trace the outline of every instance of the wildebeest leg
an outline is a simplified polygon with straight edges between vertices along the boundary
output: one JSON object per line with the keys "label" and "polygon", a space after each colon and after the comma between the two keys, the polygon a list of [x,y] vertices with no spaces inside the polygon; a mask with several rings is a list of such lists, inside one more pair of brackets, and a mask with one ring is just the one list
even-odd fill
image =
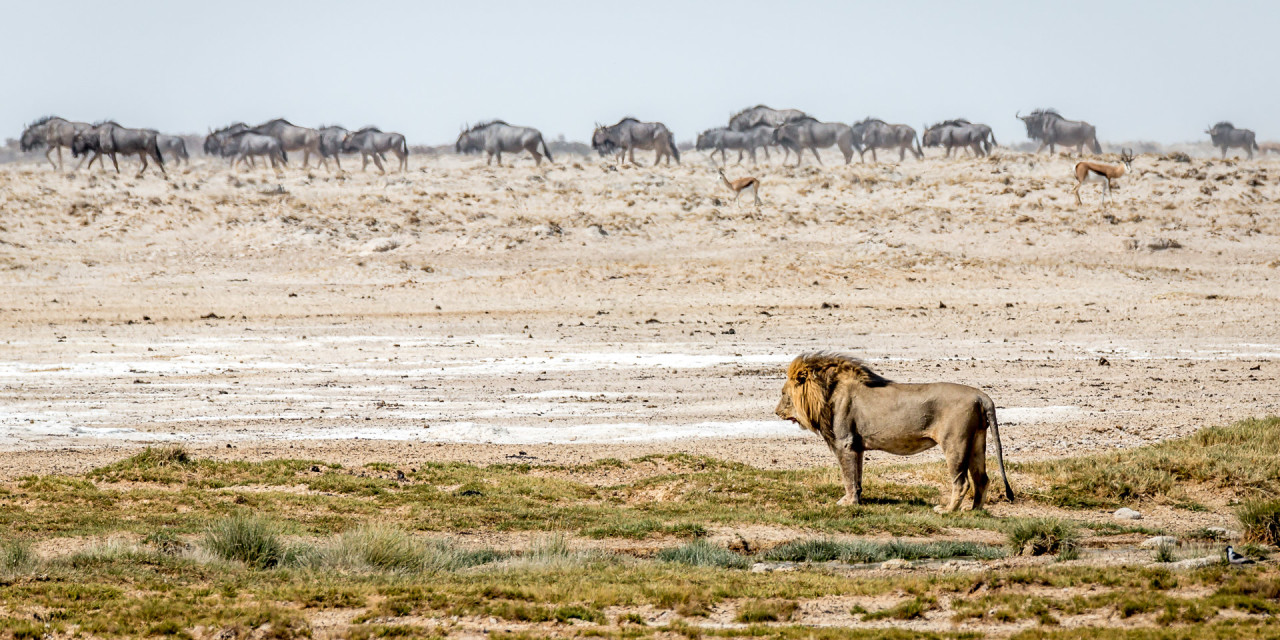
{"label": "wildebeest leg", "polygon": [[495,154],[497,163],[500,168],[502,166],[501,159],[501,149],[498,149]]}
{"label": "wildebeest leg", "polygon": [[113,162],[113,165],[116,173],[118,174],[120,173],[118,163],[117,155],[113,151],[110,155]]}
{"label": "wildebeest leg", "polygon": [[974,492],[972,506],[972,510],[981,510],[989,480],[985,462],[986,429],[976,430],[970,450],[969,475]]}
{"label": "wildebeest leg", "polygon": [[385,170],[380,158],[377,154],[374,153],[373,160],[380,172],[380,174],[385,175]]}
{"label": "wildebeest leg", "polygon": [[56,170],[60,170],[59,165],[54,161],[52,157],[56,149],[60,157],[60,147],[55,147],[51,146],[46,149],[46,158],[50,163],[52,167]]}
{"label": "wildebeest leg", "polygon": [[905,148],[901,146],[899,146],[900,158],[900,162],[903,162],[905,159]]}
{"label": "wildebeest leg", "polygon": [[739,148],[739,155],[737,160],[736,165],[740,165],[742,164],[743,156],[743,150]]}
{"label": "wildebeest leg", "polygon": [[[767,145],[763,145],[765,146],[760,147],[764,154],[767,162],[771,162],[770,156]],[[754,163],[754,158],[753,161]]]}
{"label": "wildebeest leg", "polygon": [[368,154],[363,153],[361,154],[362,160],[362,172],[365,172],[367,169],[367,165],[369,161]]}
{"label": "wildebeest leg", "polygon": [[143,176],[148,166],[148,163],[145,151],[137,153],[141,163],[140,171],[134,177],[139,178]]}
{"label": "wildebeest leg", "polygon": [[820,155],[816,146],[811,146],[810,149],[817,161],[819,165],[823,165]]}
{"label": "wildebeest leg", "polygon": [[541,154],[537,150],[537,143],[535,142],[529,146],[525,148],[531,153],[535,160],[535,166],[540,166],[542,158]]}

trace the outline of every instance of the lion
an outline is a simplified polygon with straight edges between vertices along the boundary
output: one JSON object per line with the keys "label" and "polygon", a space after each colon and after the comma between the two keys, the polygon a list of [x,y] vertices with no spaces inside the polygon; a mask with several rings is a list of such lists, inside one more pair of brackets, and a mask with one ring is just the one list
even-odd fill
{"label": "lion", "polygon": [[974,486],[972,509],[981,509],[989,480],[986,471],[986,430],[992,431],[1007,500],[1015,500],[1005,470],[994,404],[986,394],[976,388],[952,383],[909,384],[895,383],[880,376],[856,358],[835,353],[817,352],[800,355],[791,362],[775,414],[823,437],[837,459],[844,479],[845,493],[838,505],[857,505],[861,502],[863,455],[866,450],[884,451],[898,455],[911,455],[941,445],[952,482],[952,496],[946,507],[936,506],[935,511],[956,512],[967,490],[967,474]]}

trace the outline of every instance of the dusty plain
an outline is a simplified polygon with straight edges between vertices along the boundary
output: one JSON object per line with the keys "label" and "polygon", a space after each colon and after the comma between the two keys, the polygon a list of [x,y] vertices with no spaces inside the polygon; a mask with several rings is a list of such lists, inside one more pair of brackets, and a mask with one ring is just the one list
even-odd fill
{"label": "dusty plain", "polygon": [[[833,488],[838,484],[825,444],[772,416],[786,361],[805,350],[852,352],[892,380],[961,382],[982,388],[998,403],[1006,459],[1020,464],[1136,448],[1280,411],[1280,161],[1140,156],[1107,207],[1096,184],[1083,188],[1084,206],[1073,201],[1072,157],[999,152],[992,158],[941,159],[933,149],[928,159],[845,165],[826,155],[824,166],[730,165],[728,175],[760,177],[763,206],[733,201],[704,154],[687,151],[680,166],[619,167],[610,159],[569,156],[537,168],[527,157],[500,169],[475,158],[416,156],[404,175],[309,169],[230,171],[204,158],[161,177],[93,172],[59,173],[37,162],[0,165],[0,483],[17,492],[29,477],[81,476],[154,446],[179,445],[195,459],[215,461],[309,460],[390,474],[446,463],[585,469],[574,480],[600,488],[681,471],[662,464],[597,462],[686,454],[767,471],[812,471]],[[1191,511],[1164,504],[1141,505],[1150,530],[1175,533],[1215,526],[1238,530],[1231,508],[1241,496],[1205,492]],[[483,634],[491,628],[535,635],[578,635],[581,626],[455,614],[451,635]],[[832,528],[740,523],[708,529],[711,541],[749,539],[763,547]],[[858,627],[847,602],[809,595],[792,621],[808,628]],[[867,464],[906,484],[937,485],[931,453],[909,460],[872,454]],[[991,619],[958,628],[949,611],[920,616],[908,630],[1006,635],[1028,628]],[[570,543],[643,554],[673,543],[670,537],[604,540],[570,529]],[[997,501],[988,508],[992,518],[1064,515],[1057,506]],[[484,543],[506,549],[529,548],[535,532],[477,527]],[[306,614],[313,634],[343,636],[357,628],[321,609]],[[43,554],[90,545],[104,536],[62,532],[36,545]],[[1098,616],[1075,625],[1158,627],[1153,619]],[[733,629],[733,614],[704,614],[689,624]],[[1109,507],[1068,513],[1080,522],[1108,523]],[[930,537],[1003,541],[949,529]],[[651,627],[666,614],[645,603]]]}

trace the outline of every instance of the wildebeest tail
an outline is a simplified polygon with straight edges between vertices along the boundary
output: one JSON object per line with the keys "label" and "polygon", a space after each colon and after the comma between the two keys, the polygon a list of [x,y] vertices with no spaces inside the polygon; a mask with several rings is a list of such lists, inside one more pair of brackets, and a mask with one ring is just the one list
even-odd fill
{"label": "wildebeest tail", "polygon": [[674,134],[668,130],[667,135],[667,140],[671,148],[672,155],[679,164],[680,158],[679,151],[674,138]]}
{"label": "wildebeest tail", "polygon": [[401,150],[403,154],[407,157],[409,154],[409,149],[407,143],[407,139],[402,136],[400,142],[401,146]]}
{"label": "wildebeest tail", "polygon": [[1001,440],[999,435],[997,418],[994,404],[989,398],[984,395],[981,399],[981,407],[987,423],[987,427],[991,433],[995,441],[997,458],[1001,473],[1005,491],[1005,497],[1012,503],[1014,500],[1014,494],[1009,483],[1003,457]]}
{"label": "wildebeest tail", "polygon": [[992,149],[998,146],[998,142],[996,140],[994,136],[994,132],[992,130],[989,134],[989,140],[987,148],[988,155]]}
{"label": "wildebeest tail", "polygon": [[1101,147],[1095,135],[1091,142],[1093,153],[1098,154],[1102,153]]}
{"label": "wildebeest tail", "polygon": [[549,148],[544,138],[540,136],[539,141],[542,147],[545,156],[549,162],[553,162],[552,156],[549,150]]}

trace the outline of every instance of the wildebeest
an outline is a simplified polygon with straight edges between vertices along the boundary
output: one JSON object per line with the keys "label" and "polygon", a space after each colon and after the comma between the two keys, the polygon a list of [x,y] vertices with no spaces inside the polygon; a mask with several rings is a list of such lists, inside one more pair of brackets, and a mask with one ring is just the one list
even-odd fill
{"label": "wildebeest", "polygon": [[[809,117],[805,112],[797,109],[774,109],[762,104],[745,109],[730,117],[729,122],[729,129],[737,131],[748,131],[763,125],[776,128],[789,122]],[[783,147],[785,163],[789,155],[789,149]]]}
{"label": "wildebeest", "polygon": [[1083,154],[1083,148],[1087,143],[1095,154],[1101,153],[1101,147],[1097,139],[1095,127],[1087,122],[1066,120],[1054,109],[1037,109],[1027,116],[1016,116],[1024,122],[1028,137],[1041,143],[1036,153],[1048,146],[1051,154],[1055,152],[1055,145],[1062,145],[1067,147],[1076,146],[1078,156]]}
{"label": "wildebeest", "polygon": [[117,155],[137,155],[141,162],[141,167],[136,175],[141,178],[148,167],[148,157],[154,159],[158,168],[167,177],[157,140],[158,132],[150,129],[132,129],[123,127],[113,121],[96,122],[91,128],[76,133],[71,144],[74,156],[93,152],[94,156],[89,161],[89,169],[95,159],[103,163],[102,156],[110,156],[117,174],[119,170]]}
{"label": "wildebeest", "polygon": [[804,112],[796,109],[773,109],[764,105],[759,105],[742,110],[729,118],[729,129],[736,131],[747,131],[761,125],[767,125],[775,128],[792,121],[799,120],[810,116]]}
{"label": "wildebeest", "polygon": [[[33,150],[43,145],[47,147],[46,158],[56,170],[62,171],[63,166],[61,149],[66,148],[70,150],[75,134],[88,129],[93,125],[83,122],[73,122],[57,116],[46,116],[25,127],[20,139],[20,150],[25,152]],[[58,160],[55,164],[52,154],[56,151]]]}
{"label": "wildebeest", "polygon": [[313,154],[321,158],[319,147],[320,136],[317,130],[309,128],[296,126],[282,118],[276,118],[251,129],[255,133],[270,136],[280,140],[283,151],[302,151],[304,160],[303,168],[307,167],[309,157]]}
{"label": "wildebeest", "polygon": [[628,160],[633,164],[641,166],[634,158],[634,150],[655,150],[655,165],[661,162],[662,158],[666,155],[668,166],[673,157],[678,165],[680,161],[679,154],[672,132],[661,122],[641,122],[633,117],[625,117],[616,124],[608,127],[597,124],[592,139],[592,147],[602,155],[614,150],[626,155]]}
{"label": "wildebeest", "polygon": [[[510,125],[502,120],[484,121],[461,132],[455,144],[455,151],[460,154],[483,152],[487,154],[486,165],[491,164],[495,159],[501,167],[501,153],[506,152],[516,154],[527,150],[534,158],[536,165],[540,165],[543,154],[550,163],[554,161],[540,131],[536,128]],[[543,152],[539,154],[539,146]]]}
{"label": "wildebeest", "polygon": [[379,128],[370,126],[348,134],[343,140],[342,151],[349,153],[360,153],[362,158],[362,171],[366,170],[370,157],[381,173],[385,174],[385,169],[382,163],[382,154],[389,151],[397,156],[401,173],[407,171],[409,153],[406,140],[402,134],[395,132],[383,132]]}
{"label": "wildebeest", "polygon": [[865,162],[864,151],[868,150],[873,154],[873,162],[877,162],[876,149],[898,149],[900,154],[900,161],[904,160],[906,151],[910,150],[917,159],[921,158],[923,154],[918,142],[914,128],[904,124],[890,124],[875,118],[867,118],[851,126],[862,147],[859,151],[860,159]]}
{"label": "wildebeest", "polygon": [[351,132],[343,127],[335,125],[323,125],[317,129],[319,136],[319,144],[320,162],[322,166],[327,166],[327,159],[332,158],[337,166],[337,170],[341,171],[340,158],[343,140]]}
{"label": "wildebeest", "polygon": [[287,155],[282,144],[278,138],[253,132],[246,129],[223,137],[219,155],[232,158],[231,167],[233,171],[238,163],[242,161],[252,162],[252,158],[256,156],[265,157],[269,160],[272,168],[279,172],[281,166],[287,166]]}
{"label": "wildebeest", "polygon": [[921,136],[922,147],[942,146],[946,148],[946,157],[950,157],[954,148],[960,147],[969,149],[975,156],[989,155],[991,150],[996,144],[991,128],[983,124],[975,124],[965,119],[961,118],[946,121],[926,127]]}
{"label": "wildebeest", "polygon": [[1233,124],[1223,120],[1205,131],[1211,138],[1213,145],[1221,149],[1221,154],[1224,159],[1229,148],[1240,148],[1246,151],[1248,159],[1254,158],[1254,150],[1259,148],[1256,142],[1256,136],[1252,130],[1235,128]]}
{"label": "wildebeest", "polygon": [[205,154],[213,156],[232,157],[235,154],[228,154],[223,152],[223,145],[228,138],[236,134],[249,129],[248,125],[242,122],[237,122],[216,131],[211,131],[206,137],[203,144],[203,150]]}
{"label": "wildebeest", "polygon": [[757,162],[756,149],[763,149],[767,161],[769,158],[768,145],[774,144],[773,137],[775,128],[768,125],[759,125],[745,131],[738,131],[727,128],[718,128],[710,129],[699,134],[695,146],[697,150],[711,150],[711,158],[717,152],[721,153],[722,163],[727,163],[726,150],[738,150],[738,164],[742,162],[744,150],[750,155],[753,165]]}
{"label": "wildebeest", "polygon": [[819,164],[823,164],[817,149],[837,146],[843,155],[847,165],[850,161],[855,148],[861,151],[860,144],[850,126],[844,123],[822,122],[807,116],[801,119],[790,121],[774,130],[774,142],[791,151],[795,151],[798,157],[796,166],[800,166],[803,158],[802,151],[809,148]]}
{"label": "wildebeest", "polygon": [[161,151],[168,154],[175,165],[185,161],[189,165],[189,155],[187,151],[185,141],[182,137],[178,136],[163,134],[157,134],[157,143]]}

